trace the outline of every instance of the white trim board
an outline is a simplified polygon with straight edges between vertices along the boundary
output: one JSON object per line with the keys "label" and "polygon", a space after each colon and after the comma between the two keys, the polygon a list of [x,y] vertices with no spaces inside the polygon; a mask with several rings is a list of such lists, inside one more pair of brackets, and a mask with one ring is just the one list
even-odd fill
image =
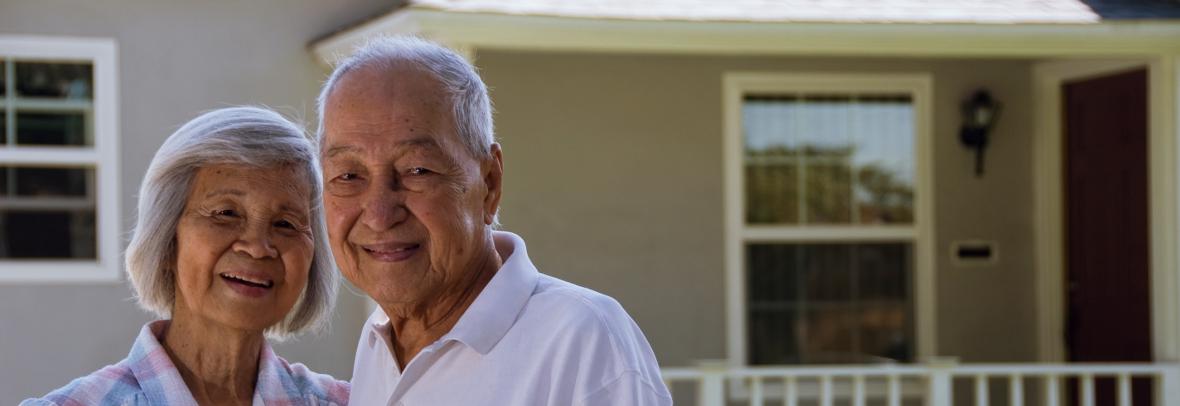
{"label": "white trim board", "polygon": [[614,52],[769,55],[946,56],[950,57],[1108,55],[1138,55],[1180,52],[1180,22],[1158,21],[1127,21],[1086,24],[925,24],[781,23],[624,20],[438,11],[410,6],[313,42],[309,47],[324,63],[331,64],[369,38],[380,35],[413,34],[422,35],[451,45],[478,48],[547,51]]}
{"label": "white trim board", "polygon": [[93,68],[93,108],[94,144],[92,148],[65,149],[61,148],[0,146],[0,164],[35,164],[47,166],[94,166],[96,175],[96,261],[62,260],[0,260],[0,282],[33,283],[69,283],[116,282],[120,281],[122,237],[119,230],[121,226],[118,125],[118,55],[117,44],[113,39],[96,38],[0,35],[0,58],[59,61],[91,61]]}
{"label": "white trim board", "polygon": [[1175,293],[1180,291],[1176,273],[1177,209],[1176,166],[1177,149],[1175,126],[1176,115],[1164,113],[1175,109],[1176,85],[1176,64],[1168,58],[1117,60],[1077,60],[1046,62],[1035,65],[1033,69],[1035,122],[1034,159],[1034,225],[1037,296],[1039,359],[1044,362],[1065,362],[1063,290],[1065,245],[1064,197],[1062,187],[1064,170],[1061,86],[1067,81],[1099,76],[1144,67],[1149,70],[1149,213],[1151,258],[1153,354],[1157,361],[1180,359],[1180,320],[1180,311]]}
{"label": "white trim board", "polygon": [[744,287],[744,245],[749,240],[768,239],[802,241],[818,241],[840,232],[838,227],[801,227],[793,233],[777,233],[774,227],[745,226],[743,213],[741,104],[744,95],[750,92],[805,92],[809,91],[898,92],[912,95],[915,119],[915,170],[917,186],[915,201],[915,224],[911,227],[884,227],[853,234],[850,239],[912,241],[914,245],[914,321],[917,359],[937,355],[936,335],[934,226],[933,193],[934,178],[931,128],[933,124],[932,99],[934,93],[931,74],[818,74],[796,73],[746,73],[730,72],[722,78],[723,102],[724,223],[726,300],[727,358],[730,366],[743,366],[746,361],[746,297]]}

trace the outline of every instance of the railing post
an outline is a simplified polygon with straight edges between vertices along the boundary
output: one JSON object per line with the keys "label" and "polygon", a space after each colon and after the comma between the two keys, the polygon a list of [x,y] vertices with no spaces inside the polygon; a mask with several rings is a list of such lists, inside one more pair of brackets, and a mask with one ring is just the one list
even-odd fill
{"label": "railing post", "polygon": [[1168,367],[1160,374],[1160,381],[1157,385],[1160,402],[1157,404],[1166,405],[1180,405],[1180,364],[1167,364]]}
{"label": "railing post", "polygon": [[929,388],[928,393],[927,406],[953,406],[953,399],[952,389],[953,379],[952,370],[957,364],[957,358],[953,357],[931,357],[927,362],[930,371],[929,378]]}
{"label": "railing post", "polygon": [[700,366],[703,378],[699,387],[698,400],[700,406],[725,406],[725,395],[724,386],[726,375],[726,365],[718,363],[707,363]]}

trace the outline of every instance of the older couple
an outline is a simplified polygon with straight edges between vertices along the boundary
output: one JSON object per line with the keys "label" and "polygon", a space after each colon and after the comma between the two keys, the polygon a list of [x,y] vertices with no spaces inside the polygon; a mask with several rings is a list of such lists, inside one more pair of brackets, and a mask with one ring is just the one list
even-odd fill
{"label": "older couple", "polygon": [[[271,111],[255,108],[231,108],[206,113],[182,127],[167,140],[153,160],[139,194],[139,218],[127,255],[127,270],[140,304],[163,319],[145,325],[127,358],[37,399],[26,400],[27,405],[103,404],[516,405],[671,405],[651,349],[640,331],[616,300],[537,272],[519,235],[494,230],[504,177],[501,146],[494,142],[490,104],[486,88],[470,63],[443,47],[411,37],[372,41],[336,68],[319,95],[318,147],[303,136],[299,128]],[[351,385],[287,362],[273,353],[265,337],[280,338],[321,326],[335,299],[337,278],[328,261],[332,254],[341,273],[379,303],[360,334]]]}

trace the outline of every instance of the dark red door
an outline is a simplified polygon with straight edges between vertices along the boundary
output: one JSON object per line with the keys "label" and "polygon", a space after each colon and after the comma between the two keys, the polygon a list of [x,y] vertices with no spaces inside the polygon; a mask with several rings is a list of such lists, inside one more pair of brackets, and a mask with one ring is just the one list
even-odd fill
{"label": "dark red door", "polygon": [[[1064,87],[1067,229],[1067,313],[1066,340],[1069,362],[1144,362],[1152,360],[1149,258],[1148,119],[1147,70],[1136,71],[1067,83]],[[1115,405],[1114,379],[1102,379],[1097,384],[1098,405]],[[1150,400],[1150,381],[1134,382],[1134,405],[1146,405]]]}

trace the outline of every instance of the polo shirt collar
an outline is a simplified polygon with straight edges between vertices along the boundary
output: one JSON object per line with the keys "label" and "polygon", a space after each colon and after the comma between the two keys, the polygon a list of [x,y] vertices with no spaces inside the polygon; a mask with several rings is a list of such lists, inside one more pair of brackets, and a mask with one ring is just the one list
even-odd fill
{"label": "polo shirt collar", "polygon": [[452,340],[460,342],[485,355],[507,334],[531,296],[538,282],[538,272],[529,259],[523,239],[515,234],[496,230],[493,234],[495,246],[499,252],[510,252],[509,256],[504,259],[501,267],[460,318],[451,331],[442,337],[440,341]]}

